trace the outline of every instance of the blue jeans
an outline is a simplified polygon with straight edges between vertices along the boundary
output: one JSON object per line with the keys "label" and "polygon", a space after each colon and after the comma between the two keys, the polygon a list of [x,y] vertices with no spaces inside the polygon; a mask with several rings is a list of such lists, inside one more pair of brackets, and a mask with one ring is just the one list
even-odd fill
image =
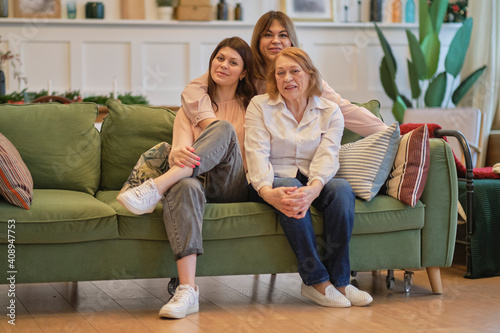
{"label": "blue jeans", "polygon": [[205,202],[215,202],[224,203],[245,201],[247,197],[248,187],[242,158],[236,133],[232,124],[223,120],[219,120],[210,124],[193,144],[200,159],[201,166],[194,168],[192,177],[181,180],[168,189],[162,200],[163,206],[163,218],[170,244],[176,260],[192,254],[203,255],[202,227]]}
{"label": "blue jeans", "polygon": [[[313,201],[312,206],[324,213],[323,238],[324,258],[320,257],[309,210],[304,218],[300,219],[291,218],[278,211],[280,223],[289,242],[298,260],[298,271],[304,283],[309,286],[319,284],[330,280],[335,287],[343,287],[349,285],[350,277],[349,244],[354,222],[354,214],[355,196],[350,185],[346,180],[339,178],[332,178],[323,188],[318,198]],[[297,178],[283,178],[275,177],[273,187],[286,187],[293,186],[302,187],[307,182],[307,178],[299,174]]]}

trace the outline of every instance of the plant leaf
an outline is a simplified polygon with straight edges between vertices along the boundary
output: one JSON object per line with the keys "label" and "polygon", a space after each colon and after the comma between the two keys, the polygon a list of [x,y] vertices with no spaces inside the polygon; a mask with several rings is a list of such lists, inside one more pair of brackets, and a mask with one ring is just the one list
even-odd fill
{"label": "plant leaf", "polygon": [[472,18],[467,18],[463,23],[456,33],[450,45],[445,61],[445,70],[449,73],[455,78],[459,74],[462,68],[467,51],[469,46],[473,23]]}
{"label": "plant leaf", "polygon": [[401,94],[399,95],[405,104],[407,108],[411,108],[413,106],[411,100],[410,100],[405,96]]}
{"label": "plant leaf", "polygon": [[385,92],[393,101],[396,100],[398,94],[398,90],[395,81],[395,77],[391,75],[390,71],[389,71],[386,59],[388,59],[384,56],[383,58],[379,69],[381,82]]}
{"label": "plant leaf", "polygon": [[392,112],[392,113],[394,117],[400,124],[403,123],[404,113],[405,112],[407,108],[405,103],[403,99],[398,95],[393,105]]}
{"label": "plant leaf", "polygon": [[419,43],[414,34],[408,29],[406,29],[407,38],[409,43],[410,52],[414,70],[417,75],[417,78],[421,80],[425,79],[427,72],[426,60]]}
{"label": "plant leaf", "polygon": [[421,91],[418,76],[416,72],[415,67],[411,61],[407,59],[409,77],[411,92],[412,99],[416,99],[421,95]]}
{"label": "plant leaf", "polygon": [[440,46],[440,41],[437,33],[434,32],[426,37],[421,44],[421,47],[425,58],[425,62],[427,66],[427,73],[425,79],[430,79],[433,77],[437,70],[439,60]]}
{"label": "plant leaf", "polygon": [[452,96],[452,101],[456,106],[468,91],[482,74],[485,70],[487,66],[486,65],[478,69],[463,80],[454,92]]}
{"label": "plant leaf", "polygon": [[382,47],[387,64],[387,68],[392,77],[396,77],[395,76],[397,69],[397,64],[391,48],[385,37],[380,29],[376,23],[374,23],[380,43]]}
{"label": "plant leaf", "polygon": [[441,26],[445,18],[446,13],[448,8],[448,0],[433,0],[430,7],[430,16],[432,24],[433,27],[435,32],[439,34]]}
{"label": "plant leaf", "polygon": [[420,0],[419,5],[419,37],[420,43],[429,35],[433,33],[434,31],[429,11],[429,7],[427,3],[427,0]]}
{"label": "plant leaf", "polygon": [[431,81],[427,89],[424,99],[425,105],[431,107],[441,107],[446,92],[447,82],[447,72],[442,72],[435,78]]}

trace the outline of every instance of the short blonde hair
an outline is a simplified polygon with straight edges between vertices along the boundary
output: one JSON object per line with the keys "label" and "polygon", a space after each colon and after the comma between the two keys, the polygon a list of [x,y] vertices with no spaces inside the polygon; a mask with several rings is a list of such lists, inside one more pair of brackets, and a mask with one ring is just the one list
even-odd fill
{"label": "short blonde hair", "polygon": [[279,58],[285,56],[294,60],[304,71],[310,75],[310,80],[307,92],[307,97],[316,96],[321,96],[323,92],[322,78],[317,68],[315,67],[307,53],[301,49],[296,47],[290,47],[282,50],[275,58],[268,73],[266,78],[267,92],[272,99],[276,99],[280,93],[278,89],[275,75],[276,69],[276,63]]}

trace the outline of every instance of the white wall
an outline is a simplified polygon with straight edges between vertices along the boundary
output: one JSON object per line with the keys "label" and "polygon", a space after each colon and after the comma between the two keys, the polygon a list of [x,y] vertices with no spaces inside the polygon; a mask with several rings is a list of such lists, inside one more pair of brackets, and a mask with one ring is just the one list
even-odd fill
{"label": "white wall", "polygon": [[[84,95],[109,94],[113,88],[113,79],[118,83],[118,92],[130,92],[144,94],[154,105],[180,105],[180,92],[189,81],[207,70],[209,56],[220,39],[237,35],[250,42],[253,26],[260,15],[270,9],[279,8],[275,2],[243,0],[246,21],[240,22],[186,22],[149,20],[141,21],[108,19],[104,20],[66,19],[39,20],[27,19],[3,19],[0,23],[1,49],[10,49],[21,54],[22,70],[28,78],[28,91],[46,90],[49,79],[53,90],[60,92],[70,89],[79,89]],[[382,52],[372,23],[296,22],[301,47],[308,52],[326,81],[345,98],[359,102],[377,99],[381,101],[383,108],[382,112],[387,124],[394,120],[390,111],[392,103],[384,93],[380,83],[379,70]],[[409,57],[405,29],[409,28],[416,33],[417,25],[395,24],[381,24],[384,33],[391,44],[399,65],[397,80],[402,92],[409,96],[406,72],[406,58]],[[441,33],[445,48],[457,29],[457,25],[444,25]],[[24,89],[14,81],[10,67],[7,71],[7,92]],[[109,7],[118,0],[103,1]]]}

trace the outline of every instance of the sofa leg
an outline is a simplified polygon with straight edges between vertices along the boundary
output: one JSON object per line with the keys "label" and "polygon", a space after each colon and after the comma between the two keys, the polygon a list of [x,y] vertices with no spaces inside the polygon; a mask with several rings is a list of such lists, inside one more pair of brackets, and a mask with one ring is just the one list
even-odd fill
{"label": "sofa leg", "polygon": [[373,270],[371,271],[372,275],[373,276],[380,276],[381,274],[380,270]]}
{"label": "sofa leg", "polygon": [[443,290],[441,281],[440,268],[438,267],[427,267],[426,269],[432,292],[434,293],[441,294],[443,293]]}

